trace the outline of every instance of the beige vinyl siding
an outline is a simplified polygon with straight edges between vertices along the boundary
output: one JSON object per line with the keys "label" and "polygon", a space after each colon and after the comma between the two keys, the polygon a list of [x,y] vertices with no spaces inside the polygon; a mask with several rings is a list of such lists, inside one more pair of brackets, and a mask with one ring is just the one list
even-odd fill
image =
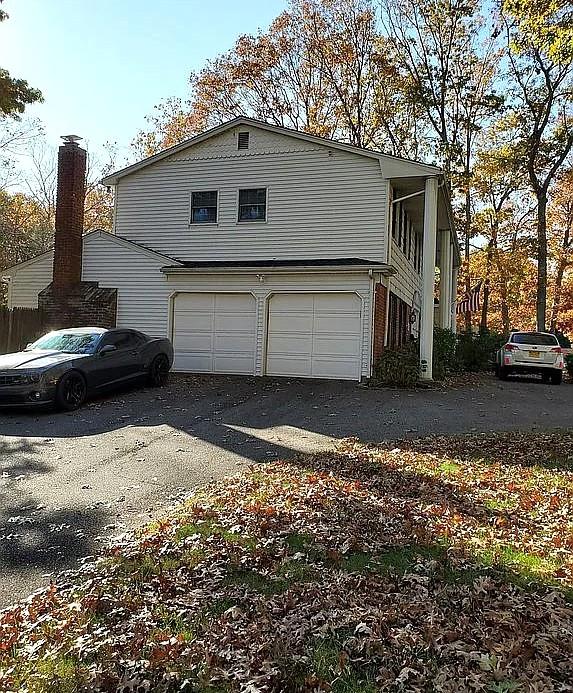
{"label": "beige vinyl siding", "polygon": [[[255,372],[259,375],[264,375],[268,305],[271,295],[283,292],[355,292],[361,300],[361,332],[362,350],[361,375],[369,378],[371,361],[371,336],[372,314],[371,279],[366,272],[303,272],[234,273],[227,271],[165,276],[160,271],[167,261],[133,247],[125,246],[111,235],[94,233],[84,241],[83,281],[98,281],[101,287],[118,288],[117,326],[139,329],[151,335],[171,336],[170,312],[173,299],[180,292],[249,292],[255,297],[256,307]],[[14,305],[22,305],[24,300],[31,307],[37,306],[37,294],[51,281],[51,254],[13,273]]]}
{"label": "beige vinyl siding", "polygon": [[415,292],[417,291],[421,293],[422,287],[421,276],[414,267],[411,260],[406,257],[401,249],[392,238],[391,263],[396,269],[397,273],[390,279],[391,288],[390,290],[410,306],[412,306],[412,299]]}
{"label": "beige vinyl siding", "polygon": [[[287,137],[282,134],[247,126],[240,126],[207,139],[193,146],[189,152],[174,155],[175,159],[190,155],[193,158],[228,156],[249,156],[255,153],[281,152],[288,151],[302,151],[312,149],[321,149],[320,145],[301,140],[293,137]],[[239,132],[249,132],[249,148],[238,150],[238,136]]]}
{"label": "beige vinyl siding", "polygon": [[8,296],[8,307],[38,308],[38,294],[52,282],[53,252],[48,252],[37,259],[19,268],[15,268],[5,274],[10,277],[10,286]]}
{"label": "beige vinyl siding", "polygon": [[[124,247],[109,234],[95,232],[84,237],[82,280],[99,282],[101,287],[118,289],[118,301],[117,324],[122,327],[132,327],[156,335],[167,335],[167,310],[169,293],[165,276],[159,270],[168,262],[164,259],[154,257],[136,248]],[[38,308],[38,293],[52,281],[52,252],[20,268],[16,268],[11,272],[10,307],[27,307]]]}
{"label": "beige vinyl siding", "polygon": [[118,288],[117,326],[134,328],[155,336],[165,336],[167,332],[169,291],[165,277],[160,271],[166,260],[154,257],[135,248],[125,247],[105,234],[101,234],[84,244],[82,280],[87,281],[97,281],[102,288]]}
{"label": "beige vinyl siding", "polygon": [[[219,158],[199,158],[200,148],[209,146],[209,154],[216,144],[206,142],[127,176],[119,181],[117,188],[117,210],[115,228],[117,234],[180,260],[204,260],[290,258],[330,258],[357,257],[383,262],[386,257],[385,239],[387,186],[377,160],[324,147],[291,150],[293,138],[273,134],[274,146],[284,150],[259,154],[255,149],[237,152],[223,149]],[[238,189],[267,187],[267,222],[237,222]],[[190,225],[190,193],[194,190],[219,190],[218,224]]]}

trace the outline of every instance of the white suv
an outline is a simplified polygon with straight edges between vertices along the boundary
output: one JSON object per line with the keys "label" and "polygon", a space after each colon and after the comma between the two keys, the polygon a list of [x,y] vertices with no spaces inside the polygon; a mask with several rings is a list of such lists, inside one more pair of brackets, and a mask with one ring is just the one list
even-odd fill
{"label": "white suv", "polygon": [[559,385],[562,381],[562,373],[564,366],[563,350],[554,334],[541,332],[511,332],[507,343],[497,352],[496,361],[496,375],[503,380],[513,373],[528,373],[541,375],[543,381]]}

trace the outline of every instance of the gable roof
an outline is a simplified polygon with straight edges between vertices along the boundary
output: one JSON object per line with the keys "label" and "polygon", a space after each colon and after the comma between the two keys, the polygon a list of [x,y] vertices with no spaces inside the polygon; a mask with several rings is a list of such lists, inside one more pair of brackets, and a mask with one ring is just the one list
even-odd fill
{"label": "gable roof", "polygon": [[[97,237],[102,237],[125,247],[144,253],[157,259],[162,262],[179,263],[177,259],[158,252],[140,244],[109,232],[99,229],[83,234],[83,243]],[[53,253],[53,246],[48,250],[43,252],[27,260],[7,268],[0,270],[0,275],[4,273],[8,275],[45,258]]]}
{"label": "gable roof", "polygon": [[[101,184],[109,186],[115,185],[120,179],[157,162],[238,126],[250,126],[291,137],[323,146],[360,155],[374,159],[386,164],[394,164],[393,168],[403,167],[409,170],[403,175],[416,176],[423,176],[442,175],[442,170],[438,167],[404,158],[387,154],[326,138],[271,124],[251,118],[241,116],[233,119],[133,164],[109,175],[102,179]],[[394,171],[387,177],[394,177],[398,174]]]}

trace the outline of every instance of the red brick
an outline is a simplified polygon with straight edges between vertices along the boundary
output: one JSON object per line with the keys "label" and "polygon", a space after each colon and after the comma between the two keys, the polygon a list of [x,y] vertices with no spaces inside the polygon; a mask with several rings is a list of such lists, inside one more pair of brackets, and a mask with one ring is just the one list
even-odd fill
{"label": "red brick", "polygon": [[386,315],[387,293],[386,287],[378,283],[375,290],[374,309],[373,332],[373,362],[375,363],[380,357],[384,349],[386,322]]}
{"label": "red brick", "polygon": [[84,216],[85,182],[87,155],[86,151],[73,142],[67,142],[58,149],[58,173],[53,270],[53,287],[55,292],[60,293],[66,291],[70,286],[81,282],[82,260],[82,239]]}

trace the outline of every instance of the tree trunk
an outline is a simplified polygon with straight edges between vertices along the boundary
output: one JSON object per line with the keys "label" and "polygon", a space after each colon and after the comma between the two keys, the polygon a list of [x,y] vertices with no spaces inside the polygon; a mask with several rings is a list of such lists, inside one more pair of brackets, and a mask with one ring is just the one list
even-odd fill
{"label": "tree trunk", "polygon": [[483,287],[482,312],[481,316],[480,329],[482,332],[488,329],[488,316],[490,292],[490,280],[492,264],[495,234],[488,244],[486,258],[486,266],[485,279]]}
{"label": "tree trunk", "polygon": [[501,312],[503,331],[504,335],[509,335],[511,329],[510,322],[509,310],[507,296],[507,287],[504,281],[500,286],[501,304]]}
{"label": "tree trunk", "polygon": [[[465,209],[465,221],[464,225],[465,239],[464,255],[465,255],[466,271],[465,284],[466,292],[469,296],[471,290],[470,259],[470,236],[471,214],[471,201],[469,184],[469,180],[466,178]],[[470,310],[466,311],[464,316],[465,320],[465,328],[467,332],[471,331],[472,323],[472,315]]]}
{"label": "tree trunk", "polygon": [[569,264],[568,259],[568,255],[570,246],[571,230],[572,224],[569,220],[565,227],[560,251],[555,280],[554,294],[550,320],[550,330],[555,332],[557,328],[557,322],[561,306],[562,290],[563,278],[566,270]]}
{"label": "tree trunk", "polygon": [[[508,297],[507,275],[503,270],[499,257],[499,251],[496,244],[495,255],[495,261],[498,275],[500,279],[499,285],[500,299],[500,306],[503,334],[508,336],[511,328],[509,310]],[[512,244],[515,249],[515,242]]]}
{"label": "tree trunk", "polygon": [[546,216],[547,208],[547,194],[546,190],[542,189],[537,193],[537,265],[537,289],[536,308],[537,330],[541,332],[545,332],[546,320],[547,288],[547,220]]}
{"label": "tree trunk", "polygon": [[565,257],[561,257],[559,261],[555,280],[554,295],[550,320],[550,331],[555,332],[557,325],[557,320],[559,315],[562,291],[562,284],[567,262]]}

